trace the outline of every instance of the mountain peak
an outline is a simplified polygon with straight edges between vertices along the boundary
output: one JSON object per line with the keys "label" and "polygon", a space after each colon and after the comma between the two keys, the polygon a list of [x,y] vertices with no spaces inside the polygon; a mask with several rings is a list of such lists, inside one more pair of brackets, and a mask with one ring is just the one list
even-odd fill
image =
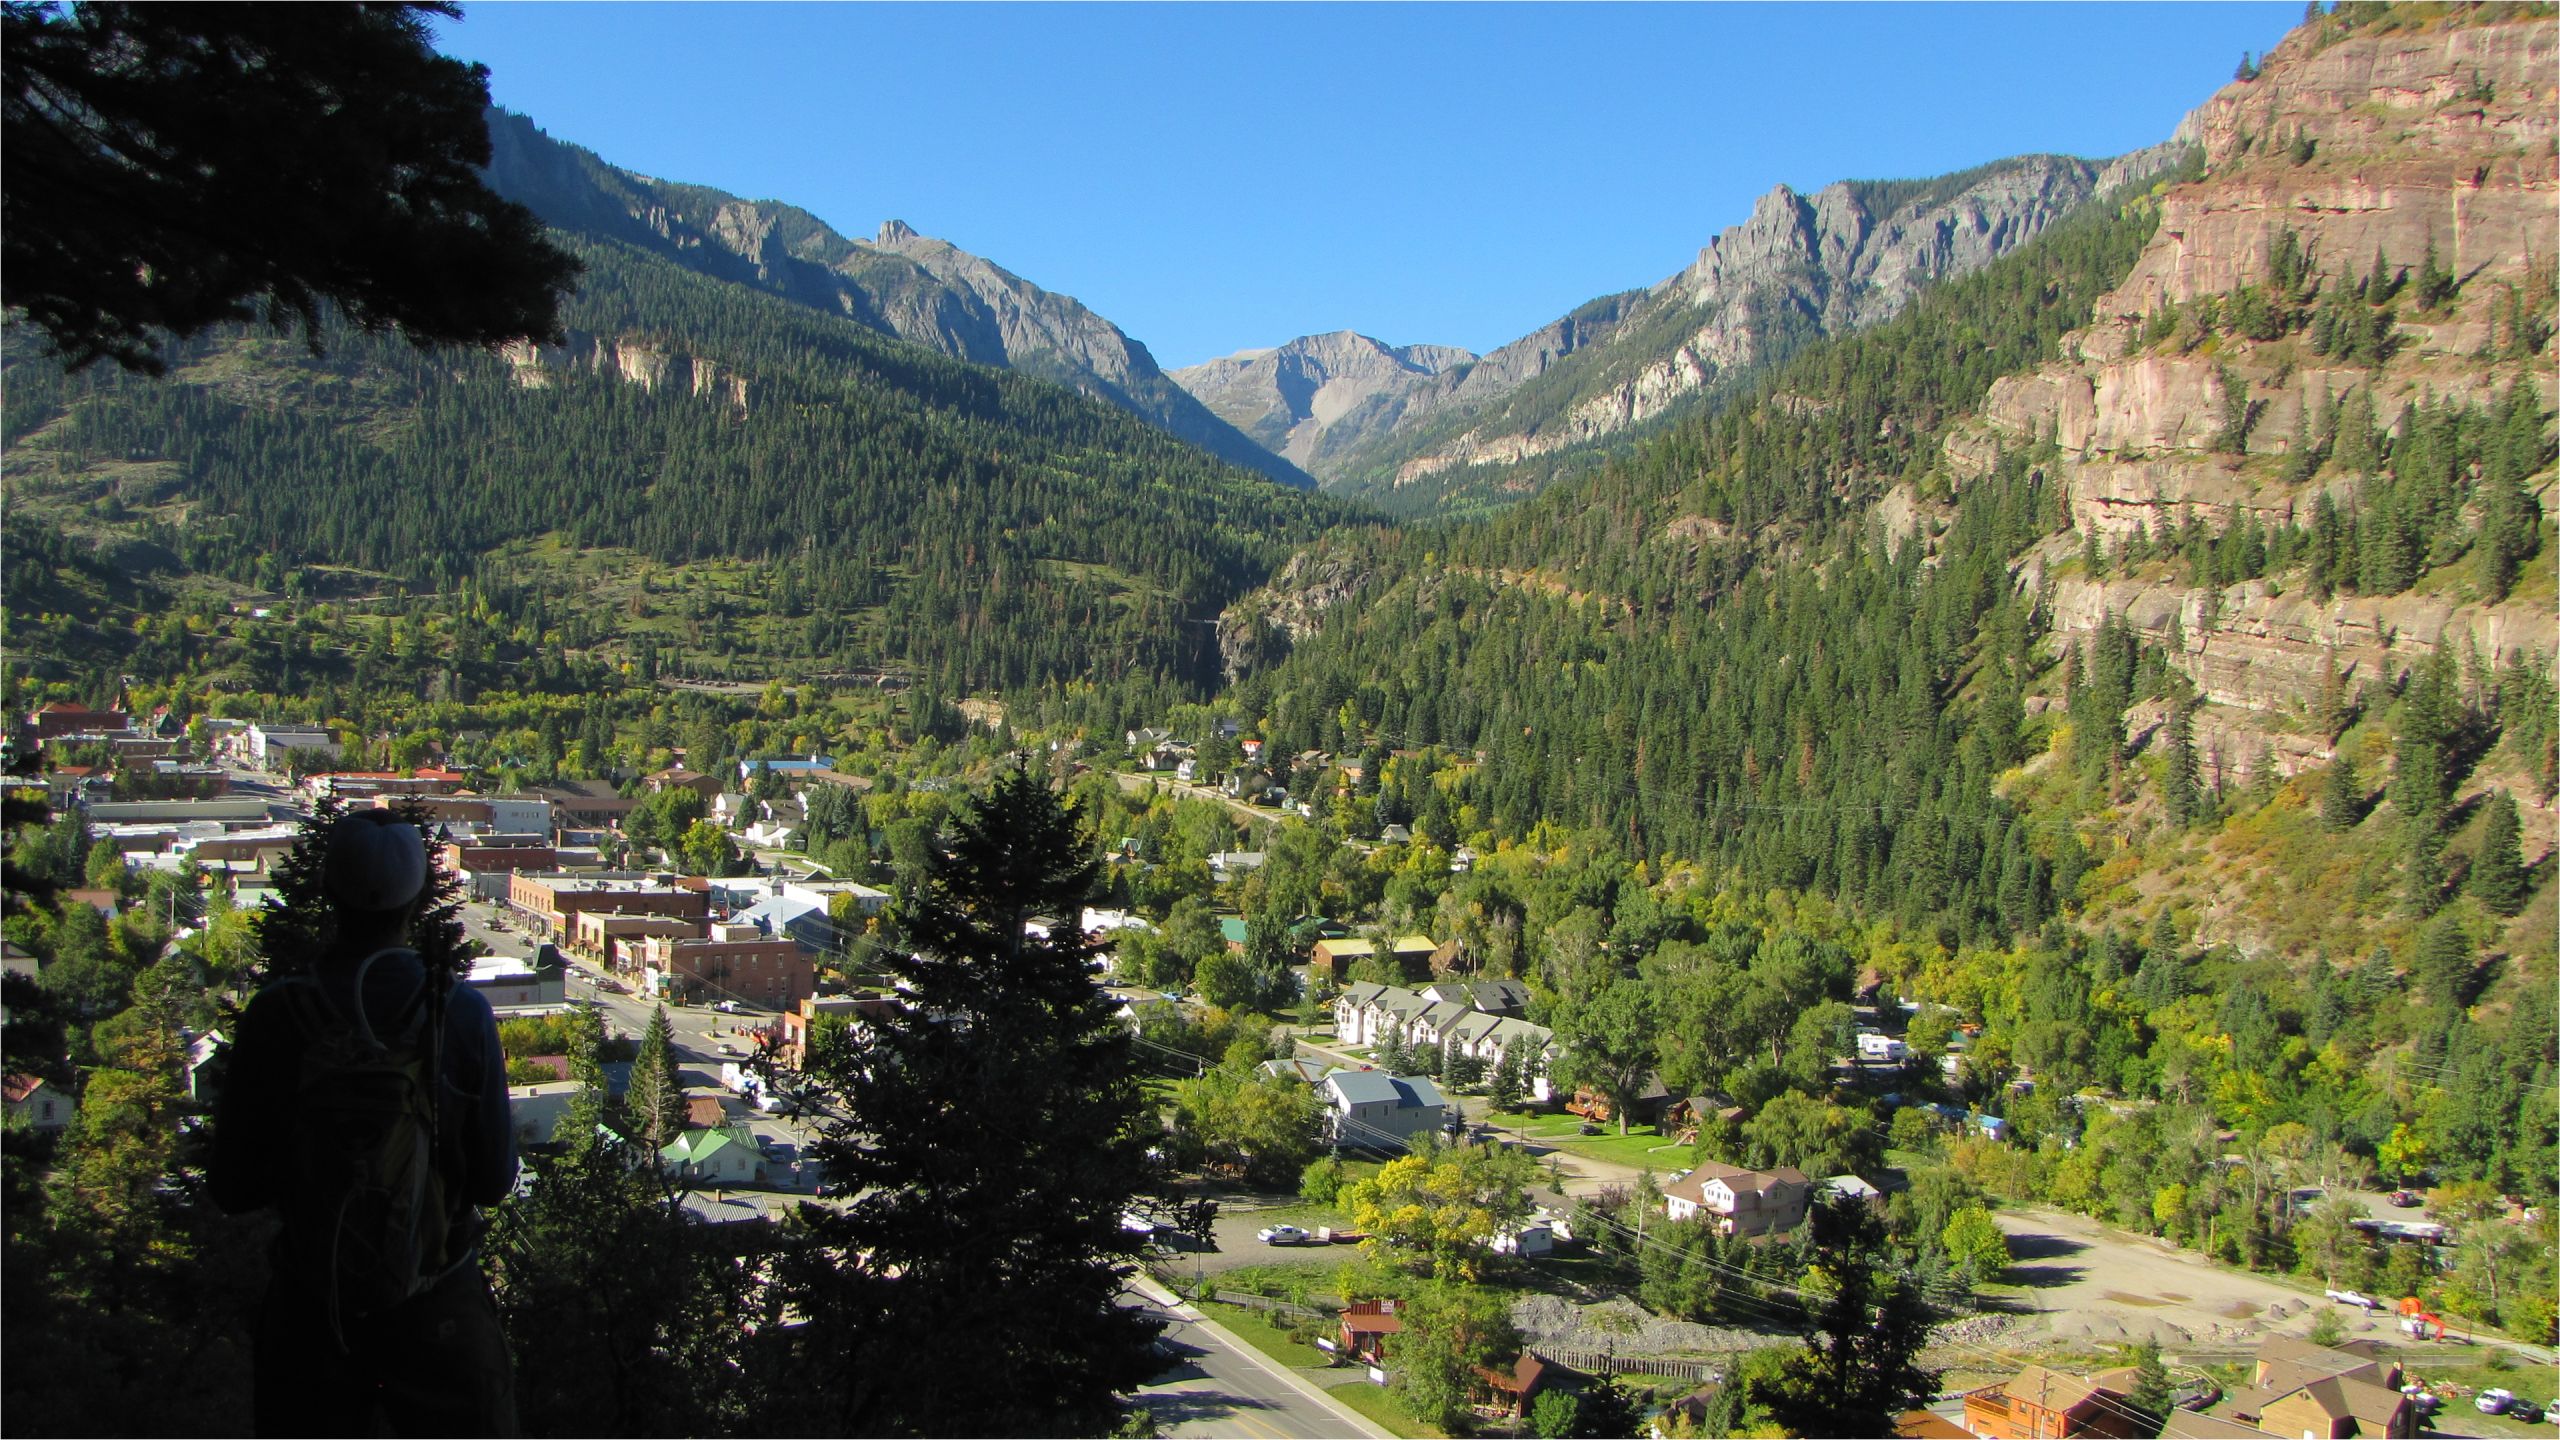
{"label": "mountain peak", "polygon": [[902,220],[892,218],[881,222],[874,244],[884,248],[895,247],[919,239],[918,232]]}

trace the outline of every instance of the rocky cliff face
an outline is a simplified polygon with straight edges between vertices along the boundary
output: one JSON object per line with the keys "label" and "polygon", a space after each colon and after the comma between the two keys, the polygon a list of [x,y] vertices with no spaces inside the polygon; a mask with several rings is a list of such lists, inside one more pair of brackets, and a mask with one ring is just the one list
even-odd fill
{"label": "rocky cliff face", "polygon": [[631,243],[715,278],[756,288],[966,360],[1024,371],[1108,401],[1228,461],[1299,487],[1314,483],[1303,472],[1219,418],[1163,373],[1144,346],[1071,297],[1051,293],[985,259],[892,220],[870,241],[846,238],[803,210],[774,202],[746,200],[704,187],[662,182],[617,169],[587,151],[552,141],[523,117],[491,111],[492,185],[558,227]]}
{"label": "rocky cliff face", "polygon": [[1310,473],[1322,473],[1338,457],[1375,435],[1392,431],[1413,399],[1427,392],[1429,381],[1480,358],[1462,348],[1426,345],[1391,347],[1353,331],[1296,338],[1277,348],[1245,352],[1170,372],[1171,378],[1225,420],[1262,445]]}
{"label": "rocky cliff face", "polygon": [[[1986,473],[1999,450],[2050,438],[2077,532],[2112,541],[2195,514],[2214,527],[2252,517],[2263,527],[2308,522],[2319,496],[2350,505],[2369,477],[2323,470],[2289,481],[2288,453],[2356,390],[2367,390],[2385,426],[2411,402],[2486,401],[2521,378],[2551,397],[2553,348],[2525,358],[2497,345],[2496,313],[2553,261],[2560,164],[2553,152],[2560,27],[2548,18],[2378,35],[2299,29],[2268,57],[2259,78],[2226,87],[2182,126],[2207,152],[2205,178],[2163,192],[2159,230],[2122,285],[2099,303],[2091,327],[2064,342],[2065,360],[1996,383],[1978,415],[1948,438],[1945,459],[1959,481]],[[2032,559],[2020,583],[2049,594],[2057,642],[2074,642],[2113,613],[2165,646],[2212,706],[2199,721],[2229,763],[2247,769],[2261,755],[2283,774],[2329,761],[2324,737],[2306,737],[2305,710],[2331,663],[2352,683],[2391,683],[2440,645],[2549,657],[2560,637],[2549,603],[2482,604],[2458,576],[2439,574],[2404,594],[2314,600],[2266,582],[2200,590],[2167,573],[2100,581],[2080,572],[2075,541],[2063,538]],[[2269,282],[2270,257],[2290,230],[2321,285],[2370,274],[2378,251],[2396,267],[2416,267],[2432,244],[2461,287],[2440,310],[2410,313],[2387,360],[2360,364],[2313,353],[2303,335],[2159,334],[2154,315]],[[2258,408],[2237,451],[2217,445],[2233,400]],[[2550,514],[2552,478],[2534,479]]]}
{"label": "rocky cliff face", "polygon": [[613,338],[570,331],[558,345],[521,341],[509,342],[499,353],[511,365],[518,384],[529,389],[548,388],[556,371],[581,368],[616,377],[654,393],[660,390],[722,400],[742,415],[750,409],[751,386],[747,378],[709,358],[671,352],[637,337]]}
{"label": "rocky cliff face", "polygon": [[1682,270],[1645,289],[1604,297],[1481,358],[1441,347],[1389,348],[1346,331],[1177,371],[1173,377],[1230,422],[1330,484],[1363,490],[1414,483],[1457,464],[1506,464],[1626,431],[1768,358],[1783,337],[1800,338],[1858,328],[1892,316],[1925,285],[1969,271],[2029,240],[2097,192],[2172,162],[2176,149],[2164,146],[2103,165],[2062,157],[2028,157],[1933,181],[1886,184],[1840,182],[1806,196],[1782,185],[1761,198],[1749,219],[1717,236]]}

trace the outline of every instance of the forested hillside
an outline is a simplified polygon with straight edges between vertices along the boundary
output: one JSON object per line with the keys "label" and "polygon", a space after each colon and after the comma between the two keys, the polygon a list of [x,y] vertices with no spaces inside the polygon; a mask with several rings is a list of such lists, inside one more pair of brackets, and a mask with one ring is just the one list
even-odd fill
{"label": "forested hillside", "polygon": [[[61,370],[14,344],[7,374],[11,555],[56,561],[52,585],[18,571],[10,617],[20,645],[79,671],[125,662],[131,631],[77,601],[88,542],[109,542],[116,570],[149,575],[159,600],[115,599],[149,611],[211,576],[221,593],[334,597],[467,592],[502,634],[536,615],[545,660],[756,679],[783,672],[896,670],[958,693],[1070,676],[1204,678],[1210,616],[1343,510],[1227,467],[1117,411],[1050,385],[945,358],[778,300],[720,285],[614,243],[576,242],[588,274],[569,315],[570,351],[500,357],[431,355],[361,334],[333,334],[326,356],[244,332],[182,347],[167,383]],[[738,602],[661,636],[646,596],[710,565]],[[628,585],[622,616],[598,612],[598,589]],[[28,609],[57,585],[65,603]],[[451,659],[476,658],[467,635]]]}
{"label": "forested hillside", "polygon": [[[2410,10],[2324,16],[2233,89],[2317,90],[2320,76],[2445,72],[2442,151],[2342,104],[2327,141],[2282,107],[2249,115],[2247,144],[2208,128],[2200,166],[2086,212],[1866,335],[1817,343],[1722,413],[1686,422],[1603,472],[1477,523],[1328,539],[1227,616],[1235,699],[1281,751],[1365,752],[1376,798],[1336,812],[1348,824],[1410,823],[1419,842],[1503,850],[1524,870],[1578,876],[1503,955],[1541,985],[1563,1034],[1656,1046],[1663,1073],[1712,1078],[1681,1055],[1725,1054],[1718,1003],[1682,1000],[1690,960],[1649,961],[1734,896],[1770,896],[1762,929],[1836,939],[1892,989],[1985,1026],[1965,1073],[2023,1129],[2027,1147],[1964,1160],[1974,1181],[2284,1265],[2262,1219],[2206,1223],[2230,1199],[2173,1131],[2196,1124],[2308,1147],[2292,1174],[2420,1174],[2521,1185],[2553,1164],[2551,547],[2550,261],[2499,227],[2549,196],[2551,157],[2531,139],[2552,22],[2527,13]],[[2441,247],[2296,246],[2243,202],[2324,144],[2338,185],[2364,166],[2401,165],[2400,182],[2478,168],[2459,271]],[[2180,391],[2100,375],[2093,423],[2056,376],[2125,355],[2116,333],[2229,369],[2226,381]],[[2205,214],[2267,231],[2263,247],[2163,300],[2156,276],[2196,259]],[[2290,383],[2327,357],[2335,403],[2300,418],[2259,407],[2291,344]],[[1522,914],[1518,887],[1467,877],[1468,914]],[[1746,1107],[1768,1093],[1746,1064],[1721,1072]],[[2120,1103],[2116,1118],[2057,1099],[2082,1091]],[[2033,1099],[1989,1095],[2005,1075],[2032,1078]],[[2130,406],[2153,439],[2110,438]]]}
{"label": "forested hillside", "polygon": [[1044,378],[1112,404],[1241,468],[1259,471],[1284,484],[1311,486],[1310,476],[1257,445],[1205,408],[1159,369],[1146,347],[1073,298],[1049,292],[983,258],[890,220],[871,241],[848,239],[805,210],[772,200],[746,200],[703,185],[659,181],[617,168],[588,150],[553,140],[525,117],[493,108],[487,117],[494,154],[488,169],[491,186],[552,224],[591,240],[613,241],[729,285],[768,294],[950,356]]}

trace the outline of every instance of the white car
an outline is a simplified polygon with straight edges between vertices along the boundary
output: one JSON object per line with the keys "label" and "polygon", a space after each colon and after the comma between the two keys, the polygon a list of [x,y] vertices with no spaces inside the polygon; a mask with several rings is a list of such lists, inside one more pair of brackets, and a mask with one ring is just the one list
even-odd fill
{"label": "white car", "polygon": [[2490,1415],[2502,1415],[2509,1409],[2515,1398],[2511,1391],[2501,1388],[2495,1388],[2484,1391],[2475,1398],[2475,1408],[2482,1413]]}
{"label": "white car", "polygon": [[1264,1228],[1257,1232],[1257,1240],[1275,1246],[1296,1246],[1310,1243],[1312,1238],[1307,1231],[1297,1226],[1284,1224]]}

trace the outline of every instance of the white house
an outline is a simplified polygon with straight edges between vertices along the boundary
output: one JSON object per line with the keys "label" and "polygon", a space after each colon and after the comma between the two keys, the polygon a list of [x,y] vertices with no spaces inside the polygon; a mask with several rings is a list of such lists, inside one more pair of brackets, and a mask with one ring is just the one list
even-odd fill
{"label": "white house", "polygon": [[1450,1037],[1452,1028],[1474,1012],[1466,1006],[1455,1002],[1430,1003],[1410,1016],[1404,1029],[1407,1046],[1439,1049]]}
{"label": "white house", "polygon": [[1489,1071],[1503,1063],[1506,1055],[1518,1055],[1530,1098],[1543,1103],[1553,1097],[1549,1076],[1549,1056],[1554,1047],[1553,1033],[1546,1027],[1506,1015],[1483,1028],[1482,1033],[1464,1044],[1467,1053],[1485,1063]]}
{"label": "white house", "polygon": [[1805,1218],[1813,1188],[1808,1176],[1788,1166],[1761,1173],[1712,1161],[1705,1161],[1663,1188],[1666,1211],[1672,1220],[1704,1218],[1724,1234],[1746,1236],[1792,1230]]}
{"label": "white house", "polygon": [[698,1184],[745,1184],[760,1179],[764,1162],[752,1134],[742,1127],[687,1130],[662,1152],[662,1163],[682,1177]]}
{"label": "white house", "polygon": [[1267,852],[1216,852],[1209,856],[1207,862],[1214,879],[1222,883],[1245,871],[1262,868],[1267,859]]}
{"label": "white house", "polygon": [[212,1102],[219,1083],[219,1069],[214,1063],[231,1043],[221,1030],[211,1030],[195,1037],[189,1042],[186,1066],[187,1088],[190,1099],[200,1102]]}
{"label": "white house", "polygon": [[8,1114],[25,1116],[38,1133],[60,1131],[71,1123],[74,1109],[73,1101],[66,1093],[37,1076],[25,1074],[13,1074],[0,1081],[0,1095],[4,1095]]}
{"label": "white house", "polygon": [[1860,1061],[1899,1063],[1907,1058],[1909,1051],[1905,1042],[1898,1038],[1877,1033],[1860,1033],[1857,1038]]}
{"label": "white house", "polygon": [[1338,1148],[1399,1149],[1415,1136],[1444,1129],[1452,1110],[1429,1077],[1392,1077],[1376,1071],[1336,1071],[1318,1084],[1317,1095],[1326,1107],[1327,1138]]}
{"label": "white house", "polygon": [[280,765],[285,753],[292,750],[334,750],[337,746],[335,735],[320,725],[252,723],[246,731],[246,752],[250,762],[271,770]]}

